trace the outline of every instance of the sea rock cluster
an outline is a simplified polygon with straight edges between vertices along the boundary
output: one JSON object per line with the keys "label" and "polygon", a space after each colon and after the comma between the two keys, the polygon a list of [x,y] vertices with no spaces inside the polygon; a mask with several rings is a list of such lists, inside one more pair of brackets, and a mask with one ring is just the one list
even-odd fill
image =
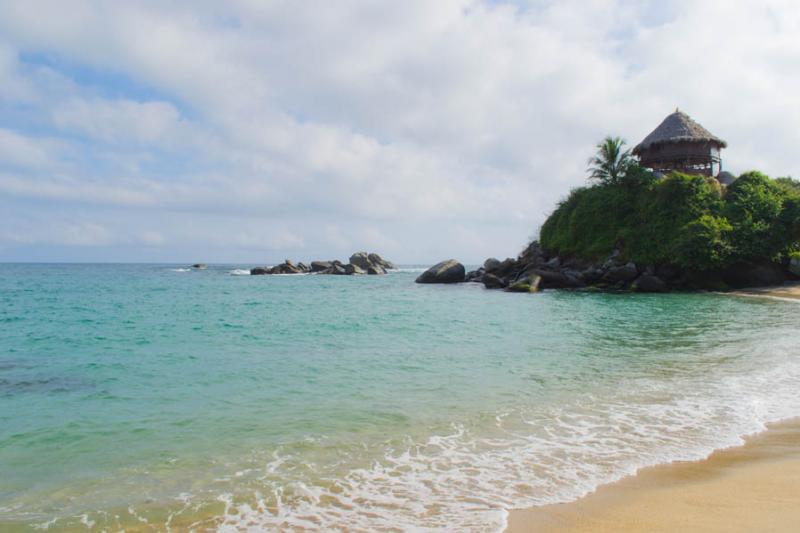
{"label": "sea rock cluster", "polygon": [[[736,265],[721,272],[692,272],[670,265],[643,265],[626,260],[623,253],[617,249],[601,261],[589,261],[553,255],[542,249],[537,241],[528,245],[518,257],[501,260],[489,257],[479,269],[465,273],[464,266],[454,260],[445,261],[432,267],[417,278],[417,283],[446,283],[469,282],[481,283],[488,289],[501,289],[511,292],[535,292],[541,289],[573,289],[590,288],[611,291],[662,292],[673,290],[723,290],[735,288],[781,285],[792,273],[791,267],[767,262]],[[796,265],[796,276],[800,277],[800,265]]]}
{"label": "sea rock cluster", "polygon": [[338,260],[326,261],[312,261],[309,266],[301,262],[295,263],[288,259],[278,265],[270,267],[255,267],[250,270],[251,275],[300,274],[306,274],[310,273],[328,275],[381,275],[396,267],[376,253],[358,252],[352,255],[346,264]]}

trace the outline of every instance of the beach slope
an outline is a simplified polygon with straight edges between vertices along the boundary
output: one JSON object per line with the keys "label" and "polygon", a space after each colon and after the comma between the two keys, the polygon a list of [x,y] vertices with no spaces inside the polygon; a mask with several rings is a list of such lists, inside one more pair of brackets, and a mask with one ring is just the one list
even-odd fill
{"label": "beach slope", "polygon": [[767,431],[747,439],[743,446],[717,451],[704,461],[675,463],[643,469],[638,474],[601,488],[584,498],[572,503],[510,511],[508,533],[539,532],[648,532],[701,531],[706,532],[797,531],[800,523],[800,419],[769,427]]}

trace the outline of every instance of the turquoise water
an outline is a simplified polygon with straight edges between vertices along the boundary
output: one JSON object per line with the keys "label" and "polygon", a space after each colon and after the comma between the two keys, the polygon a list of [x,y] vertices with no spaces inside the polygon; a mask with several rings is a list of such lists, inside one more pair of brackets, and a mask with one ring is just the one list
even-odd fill
{"label": "turquoise water", "polygon": [[800,356],[798,302],[710,294],[622,295],[564,292],[523,295],[484,290],[480,285],[416,286],[414,268],[379,277],[290,276],[245,276],[233,266],[213,266],[202,272],[166,265],[44,265],[0,264],[0,529],[90,529],[307,530],[495,530],[504,527],[505,509],[569,500],[647,464],[706,456],[714,448],[731,445],[770,421],[800,415]]}

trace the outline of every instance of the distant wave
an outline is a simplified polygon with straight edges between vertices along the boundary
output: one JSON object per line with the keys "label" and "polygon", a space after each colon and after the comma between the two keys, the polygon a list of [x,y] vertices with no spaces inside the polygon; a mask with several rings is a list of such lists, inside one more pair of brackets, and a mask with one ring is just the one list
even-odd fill
{"label": "distant wave", "polygon": [[235,276],[249,276],[250,274],[250,270],[246,269],[234,269],[229,271],[229,274]]}
{"label": "distant wave", "polygon": [[188,272],[192,270],[189,268],[172,268],[174,269],[169,269],[170,271],[175,272]]}

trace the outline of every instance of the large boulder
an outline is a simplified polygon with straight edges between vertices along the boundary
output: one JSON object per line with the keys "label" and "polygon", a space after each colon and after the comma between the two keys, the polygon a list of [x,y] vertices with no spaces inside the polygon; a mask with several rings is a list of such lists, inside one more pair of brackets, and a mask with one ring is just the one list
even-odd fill
{"label": "large boulder", "polygon": [[366,252],[355,252],[349,259],[349,263],[358,267],[366,271],[372,263],[369,258],[369,254]]}
{"label": "large boulder", "polygon": [[391,269],[395,268],[393,264],[385,260],[376,253],[358,252],[351,256],[349,260],[350,264],[357,266],[365,272],[371,274],[385,274],[387,269]]}
{"label": "large boulder", "polygon": [[385,270],[391,270],[396,269],[396,266],[391,262],[384,259],[376,253],[369,253],[368,256],[369,261],[374,265],[382,267]]}
{"label": "large boulder", "polygon": [[383,267],[379,265],[371,264],[366,270],[367,274],[372,275],[382,275],[387,273],[386,269]]}
{"label": "large boulder", "polygon": [[780,285],[784,283],[786,277],[784,272],[780,265],[769,262],[762,262],[751,264],[736,264],[726,270],[723,274],[723,279],[726,283],[735,288],[741,288],[758,287]]}
{"label": "large boulder", "polygon": [[339,262],[337,261],[332,263],[330,267],[324,270],[319,272],[319,274],[328,275],[346,275],[345,267]]}
{"label": "large boulder", "polygon": [[311,261],[310,268],[311,272],[321,272],[328,269],[332,267],[332,263],[328,261]]}
{"label": "large boulder", "polygon": [[634,290],[641,292],[664,292],[667,288],[666,283],[655,275],[645,273],[635,280],[632,286]]}
{"label": "large boulder", "polygon": [[499,267],[501,263],[498,259],[494,258],[489,258],[484,261],[483,267],[484,271],[488,273],[493,273]]}
{"label": "large boulder", "polygon": [[482,279],[484,286],[488,289],[494,289],[505,288],[508,284],[505,280],[491,273],[487,273],[483,275]]}
{"label": "large boulder", "polygon": [[634,263],[630,262],[620,266],[611,266],[603,277],[603,281],[610,283],[625,282],[634,280],[638,275],[638,271],[636,266]]}
{"label": "large boulder", "polygon": [[359,266],[351,263],[351,264],[344,265],[343,269],[345,274],[350,275],[357,275],[366,274],[366,270],[363,269]]}
{"label": "large boulder", "polygon": [[430,284],[437,283],[459,283],[465,281],[465,269],[463,265],[454,259],[450,259],[439,263],[430,268],[424,272],[416,279],[416,283],[426,283]]}
{"label": "large boulder", "polygon": [[250,274],[253,275],[266,275],[271,274],[271,269],[267,267],[255,267],[250,269]]}

